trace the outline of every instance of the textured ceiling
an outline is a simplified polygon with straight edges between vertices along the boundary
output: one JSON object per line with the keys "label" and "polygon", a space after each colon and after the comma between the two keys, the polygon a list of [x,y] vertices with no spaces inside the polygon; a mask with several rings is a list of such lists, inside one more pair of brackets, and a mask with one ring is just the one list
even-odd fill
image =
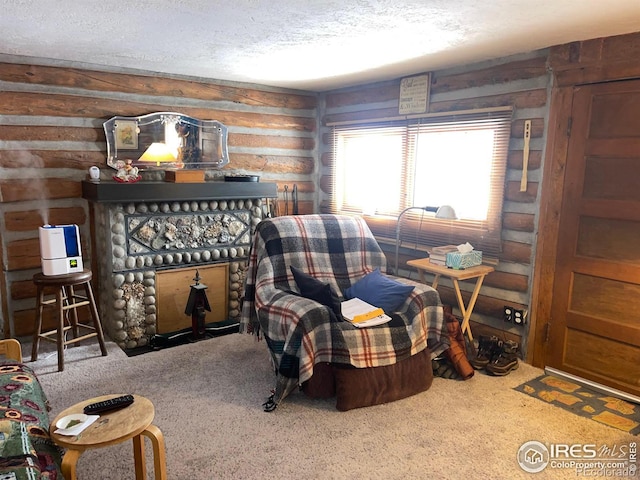
{"label": "textured ceiling", "polygon": [[85,66],[119,71],[130,69],[318,91],[387,79],[530,51],[572,41],[640,31],[640,0],[422,0],[42,0],[0,0],[0,55],[46,59],[43,63]]}

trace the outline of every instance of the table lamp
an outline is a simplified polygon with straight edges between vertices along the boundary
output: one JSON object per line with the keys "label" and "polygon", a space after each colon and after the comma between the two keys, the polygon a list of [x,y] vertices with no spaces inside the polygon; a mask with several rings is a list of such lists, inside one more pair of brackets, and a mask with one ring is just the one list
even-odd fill
{"label": "table lamp", "polygon": [[155,142],[150,145],[139,159],[140,162],[153,162],[159,167],[163,163],[171,163],[176,162],[177,156],[175,152],[170,147],[164,143],[159,142]]}
{"label": "table lamp", "polygon": [[397,219],[396,226],[395,256],[394,275],[398,275],[399,248],[400,246],[400,226],[402,217],[411,210],[420,210],[435,213],[435,218],[443,219],[456,220],[457,218],[455,211],[451,205],[444,205],[439,207],[425,206],[424,207],[412,206],[404,209],[399,215]]}

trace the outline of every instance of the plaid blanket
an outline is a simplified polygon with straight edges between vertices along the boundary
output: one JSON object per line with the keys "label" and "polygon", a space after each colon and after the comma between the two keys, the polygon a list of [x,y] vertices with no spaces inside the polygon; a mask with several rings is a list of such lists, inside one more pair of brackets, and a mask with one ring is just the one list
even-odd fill
{"label": "plaid blanket", "polygon": [[417,286],[398,311],[391,314],[393,321],[380,326],[359,329],[345,321],[331,321],[330,310],[319,303],[301,296],[289,267],[293,265],[321,281],[329,284],[343,300],[343,291],[375,269],[386,272],[386,258],[364,220],[358,217],[330,215],[308,215],[304,216],[287,216],[263,220],[257,226],[250,254],[239,331],[253,334],[265,339],[273,359],[277,379],[273,401],[276,406],[293,390],[311,377],[316,363],[327,362],[346,364],[361,368],[394,364],[429,347],[434,357],[450,346],[440,299],[437,291],[426,285],[405,279],[399,280]]}

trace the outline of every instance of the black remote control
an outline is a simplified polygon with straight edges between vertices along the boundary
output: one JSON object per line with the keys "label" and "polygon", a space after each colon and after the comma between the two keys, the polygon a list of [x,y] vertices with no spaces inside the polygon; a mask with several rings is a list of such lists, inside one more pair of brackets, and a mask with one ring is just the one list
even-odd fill
{"label": "black remote control", "polygon": [[106,412],[118,409],[123,408],[130,405],[134,402],[134,397],[131,395],[126,395],[90,404],[84,407],[84,414],[94,414]]}

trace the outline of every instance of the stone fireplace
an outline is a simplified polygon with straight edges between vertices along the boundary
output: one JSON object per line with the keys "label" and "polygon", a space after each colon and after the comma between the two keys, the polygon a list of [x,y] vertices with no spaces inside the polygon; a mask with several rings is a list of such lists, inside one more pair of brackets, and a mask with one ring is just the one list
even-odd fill
{"label": "stone fireplace", "polygon": [[190,269],[185,275],[176,275],[184,280],[192,276],[191,272],[200,269],[207,274],[216,288],[206,294],[211,296],[212,318],[232,324],[239,321],[240,305],[248,255],[255,227],[269,211],[269,201],[277,196],[276,184],[253,182],[224,182],[218,181],[199,183],[142,182],[131,184],[83,181],[83,195],[91,204],[92,266],[102,324],[109,337],[125,350],[146,346],[156,333],[165,333],[174,326],[177,331],[183,326],[186,318],[180,308],[187,299],[189,286],[158,280],[172,277],[181,270]]}

